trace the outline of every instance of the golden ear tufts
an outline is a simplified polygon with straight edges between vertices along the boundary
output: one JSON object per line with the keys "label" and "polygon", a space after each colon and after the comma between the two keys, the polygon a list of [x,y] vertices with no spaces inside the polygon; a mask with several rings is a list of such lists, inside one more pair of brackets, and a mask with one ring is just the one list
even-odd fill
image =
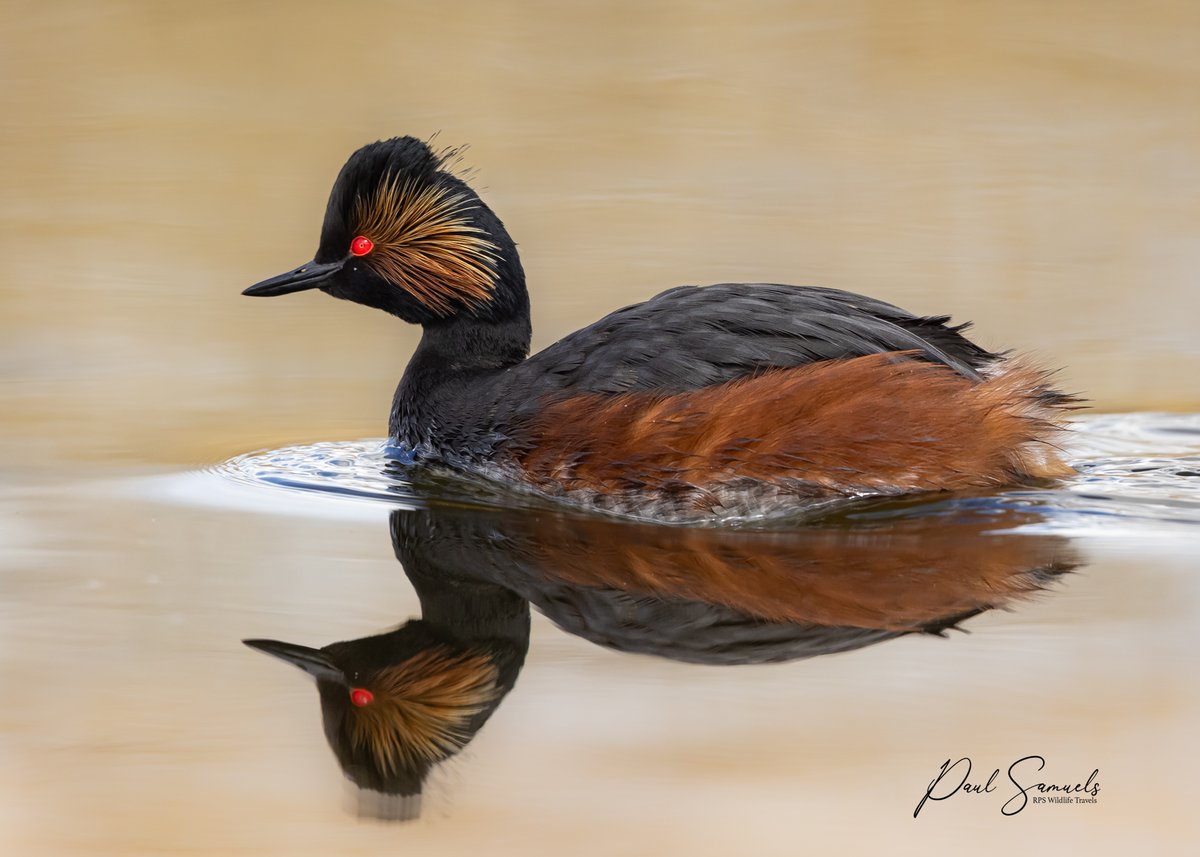
{"label": "golden ear tufts", "polygon": [[373,251],[362,259],[380,275],[405,289],[426,308],[440,315],[451,314],[456,300],[472,308],[490,300],[495,287],[498,249],[483,230],[471,225],[467,213],[476,205],[468,194],[433,185],[418,186],[415,182],[389,175],[366,197],[358,197],[355,204],[355,234],[365,236],[375,243]]}
{"label": "golden ear tufts", "polygon": [[465,729],[469,720],[488,706],[496,697],[498,672],[490,658],[483,654],[459,654],[442,645],[423,651],[399,664],[380,671],[370,683],[375,698],[371,704],[355,709],[352,715],[351,736],[355,744],[370,751],[386,775],[403,769],[438,762],[462,748],[471,737]]}

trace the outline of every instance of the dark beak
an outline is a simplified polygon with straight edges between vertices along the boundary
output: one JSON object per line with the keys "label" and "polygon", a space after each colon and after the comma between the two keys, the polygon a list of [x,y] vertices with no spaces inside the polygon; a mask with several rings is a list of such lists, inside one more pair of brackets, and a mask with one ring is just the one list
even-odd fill
{"label": "dark beak", "polygon": [[309,262],[290,272],[276,276],[258,283],[244,290],[242,294],[249,296],[276,296],[318,287],[325,283],[328,279],[342,269],[344,260],[323,264]]}
{"label": "dark beak", "polygon": [[345,683],[344,673],[333,664],[324,653],[319,650],[279,641],[259,639],[242,640],[247,646],[278,658],[305,671],[317,679]]}

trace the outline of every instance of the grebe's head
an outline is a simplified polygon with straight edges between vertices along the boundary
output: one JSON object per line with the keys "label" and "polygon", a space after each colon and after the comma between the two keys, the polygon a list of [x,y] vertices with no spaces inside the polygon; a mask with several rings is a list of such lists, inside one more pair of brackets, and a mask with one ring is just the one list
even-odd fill
{"label": "grebe's head", "polygon": [[507,689],[498,683],[499,669],[485,651],[459,649],[439,640],[418,619],[392,633],[335,644],[319,649],[271,640],[245,640],[246,645],[279,658],[309,673],[317,681],[326,737],[348,779],[361,789],[360,806],[364,813],[402,819],[417,816],[423,783],[432,768],[463,749],[494,711]]}
{"label": "grebe's head", "polygon": [[457,151],[435,153],[428,144],[413,137],[399,137],[366,145],[351,156],[336,179],[327,206],[319,247],[312,261],[246,289],[244,295],[273,296],[315,288],[337,297],[379,308],[412,323],[431,325],[463,314],[487,321],[502,321],[529,313],[524,277],[514,244],[501,222],[472,189],[449,170]]}

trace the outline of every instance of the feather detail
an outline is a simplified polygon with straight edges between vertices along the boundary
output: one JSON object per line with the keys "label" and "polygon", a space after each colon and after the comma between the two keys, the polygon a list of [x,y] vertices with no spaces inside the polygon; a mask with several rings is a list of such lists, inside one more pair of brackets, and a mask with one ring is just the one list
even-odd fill
{"label": "feather detail", "polygon": [[466,727],[471,718],[485,709],[496,696],[497,670],[489,658],[482,654],[459,654],[444,646],[437,646],[421,652],[397,665],[383,669],[373,676],[368,686],[376,698],[369,704],[353,710],[350,734],[355,746],[369,751],[376,759],[382,772],[392,774],[399,770],[438,762],[461,749],[470,738]]}
{"label": "feather detail", "polygon": [[422,185],[390,175],[377,184],[368,195],[356,197],[354,209],[355,233],[369,238],[376,247],[362,259],[380,275],[406,289],[417,300],[430,310],[444,316],[453,314],[456,301],[471,308],[489,301],[495,289],[498,249],[483,230],[471,225],[466,213],[476,206],[469,195],[438,185]]}
{"label": "feather detail", "polygon": [[672,495],[699,508],[720,505],[721,492],[756,485],[802,499],[991,487],[1072,474],[1053,446],[1074,400],[1052,390],[1046,370],[1007,361],[981,381],[973,381],[942,365],[912,359],[909,353],[893,352],[781,370],[673,395],[647,392],[566,396],[548,403],[524,428],[515,464],[538,489],[554,495],[575,492],[625,496],[632,500],[648,491]]}

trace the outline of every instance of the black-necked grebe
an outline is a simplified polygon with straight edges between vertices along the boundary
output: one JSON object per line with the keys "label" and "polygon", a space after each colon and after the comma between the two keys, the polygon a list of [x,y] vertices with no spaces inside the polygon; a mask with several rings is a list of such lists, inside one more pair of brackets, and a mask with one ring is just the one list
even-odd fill
{"label": "black-necked grebe", "polygon": [[1046,372],[977,346],[944,316],[918,316],[884,302],[839,290],[771,284],[732,284],[676,288],[612,314],[529,357],[530,303],[517,250],[501,221],[425,142],[407,136],[366,145],[351,156],[334,183],[314,261],[246,289],[247,296],[273,296],[311,288],[386,311],[425,329],[396,391],[389,430],[399,457],[473,473],[578,504],[631,516],[683,521],[755,515],[842,498],[1001,486],[1069,474],[1052,443],[1074,399],[1054,389]]}

